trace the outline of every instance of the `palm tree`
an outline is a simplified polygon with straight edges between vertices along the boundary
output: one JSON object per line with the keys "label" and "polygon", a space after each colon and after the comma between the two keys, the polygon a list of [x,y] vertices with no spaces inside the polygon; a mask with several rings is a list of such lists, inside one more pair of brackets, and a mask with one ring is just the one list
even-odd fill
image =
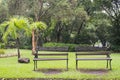
{"label": "palm tree", "polygon": [[24,30],[24,34],[29,34],[30,32],[29,26],[29,22],[28,22],[27,18],[22,17],[18,16],[16,16],[9,19],[9,20],[4,22],[1,24],[0,25],[0,30],[3,34],[2,38],[3,40],[3,42],[4,40],[6,44],[8,40],[7,41],[8,37],[9,36],[16,40],[18,55],[18,60],[21,56],[20,57],[20,52],[19,47],[20,43],[19,39],[21,30]]}
{"label": "palm tree", "polygon": [[40,32],[41,31],[46,29],[47,25],[43,22],[39,21],[40,22],[34,22],[32,23],[30,29],[31,27],[32,35],[32,54],[35,54],[36,50],[35,50],[37,46],[38,36]]}

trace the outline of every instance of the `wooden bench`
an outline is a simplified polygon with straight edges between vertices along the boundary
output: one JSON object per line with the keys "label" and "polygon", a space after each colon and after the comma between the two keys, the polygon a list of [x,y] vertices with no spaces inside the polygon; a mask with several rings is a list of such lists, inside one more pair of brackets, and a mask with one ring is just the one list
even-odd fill
{"label": "wooden bench", "polygon": [[[111,68],[111,64],[112,58],[110,58],[110,52],[105,50],[107,49],[106,48],[92,47],[77,47],[75,48],[76,54],[76,69],[78,69],[78,61],[89,61],[96,60],[94,61],[99,60],[106,60],[107,62],[106,67],[107,69],[109,64],[110,70],[113,68]],[[81,56],[81,57],[80,58],[80,56]],[[91,57],[88,57],[89,56]]]}
{"label": "wooden bench", "polygon": [[[37,49],[36,52],[34,59],[33,58],[34,64],[34,70],[38,69],[37,68],[37,61],[60,61],[58,60],[66,61],[66,66],[68,71],[68,47],[41,47]],[[45,53],[47,52],[38,53],[38,51],[55,51],[53,52],[49,52]],[[58,51],[60,52],[57,52]],[[53,57],[50,57],[51,56]],[[60,56],[62,57],[59,57]],[[49,57],[51,58],[48,58]]]}

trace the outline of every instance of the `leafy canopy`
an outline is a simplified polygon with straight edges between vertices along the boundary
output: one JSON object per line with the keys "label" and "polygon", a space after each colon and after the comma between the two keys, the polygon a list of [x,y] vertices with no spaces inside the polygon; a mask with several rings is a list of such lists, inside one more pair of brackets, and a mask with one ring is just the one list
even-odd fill
{"label": "leafy canopy", "polygon": [[41,30],[45,30],[47,26],[44,22],[40,21],[38,22],[33,22],[30,27],[31,30],[35,29],[34,30],[40,29]]}
{"label": "leafy canopy", "polygon": [[1,31],[3,35],[2,39],[6,42],[7,42],[8,36],[13,37],[11,38],[15,39],[19,38],[20,35],[18,34],[22,31],[20,30],[24,30],[24,33],[22,34],[27,34],[27,36],[30,32],[29,27],[29,20],[28,22],[27,18],[22,17],[18,16],[16,16],[9,19],[9,20],[4,22],[1,24],[0,25],[0,31]]}

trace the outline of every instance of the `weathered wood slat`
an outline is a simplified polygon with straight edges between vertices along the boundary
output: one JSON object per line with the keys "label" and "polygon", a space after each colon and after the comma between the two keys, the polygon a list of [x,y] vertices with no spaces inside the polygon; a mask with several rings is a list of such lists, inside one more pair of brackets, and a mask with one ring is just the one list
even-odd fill
{"label": "weathered wood slat", "polygon": [[111,58],[76,58],[76,60],[111,60]]}
{"label": "weathered wood slat", "polygon": [[[107,61],[107,66],[106,66],[108,68],[108,64],[109,64],[110,68],[111,69],[111,61],[112,61],[112,58],[110,58],[110,52],[109,51],[106,51],[108,49],[104,47],[104,48],[99,48],[99,47],[76,47],[75,50],[76,51],[76,69],[78,69],[78,61],[81,61],[82,60],[82,61],[89,61],[89,60],[91,61],[91,60],[106,60]],[[89,58],[84,56],[91,56],[91,58]],[[98,56],[103,56],[104,55],[105,57],[101,57],[101,58],[99,57]],[[79,58],[80,55],[82,58]],[[83,55],[84,57],[82,57]],[[94,56],[93,58],[92,56]],[[96,55],[97,57],[95,57]],[[97,55],[99,55],[97,56]]]}
{"label": "weathered wood slat", "polygon": [[59,51],[63,52],[68,51],[68,47],[38,47],[37,50],[40,51]]}
{"label": "weathered wood slat", "polygon": [[99,51],[101,52],[85,52],[87,53],[83,52],[76,52],[76,55],[108,55],[112,54],[108,51],[101,51],[103,52]]}
{"label": "weathered wood slat", "polygon": [[59,60],[68,60],[68,58],[35,58],[32,60],[43,61],[56,60],[56,61]]}
{"label": "weathered wood slat", "polygon": [[[66,61],[66,66],[68,71],[68,52],[67,54],[68,50],[68,47],[40,47],[36,49],[36,54],[33,55],[35,56],[33,60],[34,62],[34,70],[36,70],[37,66],[37,61],[57,61],[62,60]],[[54,53],[49,52],[51,53],[46,52],[48,53],[43,52],[41,53],[37,53],[40,51],[55,51],[55,53],[53,52]],[[54,58],[48,58],[46,57],[51,57],[49,56],[54,56]],[[59,51],[57,54],[56,51]],[[64,52],[64,53],[63,54],[63,52]],[[62,57],[59,57],[60,56]]]}
{"label": "weathered wood slat", "polygon": [[47,53],[43,54],[44,53],[40,54],[37,55],[41,56],[64,56],[69,54],[58,54],[60,53],[56,54],[58,53],[46,54]]}
{"label": "weathered wood slat", "polygon": [[77,46],[79,47],[75,47],[75,51],[79,52],[82,51],[87,51],[85,52],[90,51],[106,51],[108,49],[105,47],[98,47],[86,46]]}

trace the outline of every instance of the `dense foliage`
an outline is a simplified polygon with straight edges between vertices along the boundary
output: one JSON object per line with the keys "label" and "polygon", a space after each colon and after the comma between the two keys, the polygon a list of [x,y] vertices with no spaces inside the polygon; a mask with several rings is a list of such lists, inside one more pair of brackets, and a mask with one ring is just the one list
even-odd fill
{"label": "dense foliage", "polygon": [[[95,45],[95,43],[99,42],[103,45],[102,46],[112,47],[110,48],[117,51],[120,51],[118,47],[120,47],[120,24],[119,26],[120,20],[120,1],[118,0],[0,0],[0,23],[1,23],[7,20],[12,16],[16,15],[32,18],[34,22],[41,21],[45,22],[47,25],[48,26],[44,32],[42,31],[39,32],[38,37],[38,41],[40,42],[36,43],[41,46],[44,44],[42,43],[51,42],[61,43],[76,44],[82,44]],[[31,48],[31,41],[32,43],[31,37],[27,37],[22,33],[25,31],[21,31],[20,40],[20,47],[23,48]],[[1,39],[2,35],[0,31],[0,42],[4,42]],[[9,41],[14,41],[10,37]]]}

